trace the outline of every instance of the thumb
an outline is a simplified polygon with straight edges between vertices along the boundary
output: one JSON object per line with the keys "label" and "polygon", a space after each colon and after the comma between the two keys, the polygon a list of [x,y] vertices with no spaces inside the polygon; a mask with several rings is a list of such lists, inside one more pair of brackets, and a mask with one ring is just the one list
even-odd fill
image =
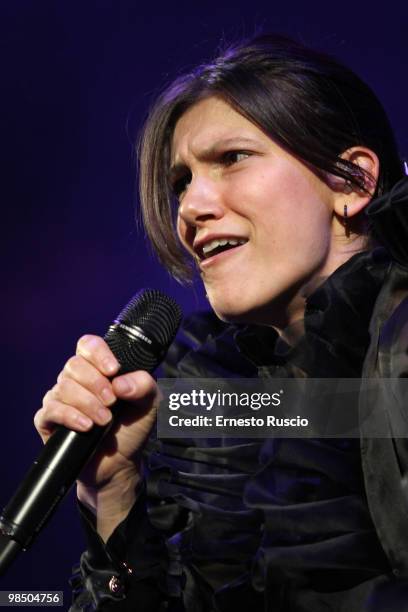
{"label": "thumb", "polygon": [[139,405],[145,401],[150,402],[159,402],[161,398],[161,394],[154,378],[147,372],[143,370],[140,370],[120,376],[113,379],[112,384],[113,391],[117,398],[125,400],[129,403],[137,402]]}

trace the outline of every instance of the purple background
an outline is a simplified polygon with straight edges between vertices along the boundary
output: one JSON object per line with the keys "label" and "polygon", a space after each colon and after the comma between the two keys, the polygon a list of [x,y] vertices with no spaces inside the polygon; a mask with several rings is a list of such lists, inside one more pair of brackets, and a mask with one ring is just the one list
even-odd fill
{"label": "purple background", "polygon": [[[229,40],[254,33],[257,28],[290,34],[336,55],[357,71],[375,90],[385,106],[396,131],[402,156],[408,155],[408,128],[405,121],[408,12],[391,1],[376,9],[368,3],[266,2],[203,3],[198,9],[193,3],[177,2],[172,10],[167,4],[148,3],[144,10],[136,0],[112,1],[31,0],[0,1],[1,146],[2,276],[2,442],[0,446],[1,484],[0,507],[5,505],[42,445],[32,425],[32,417],[68,357],[74,352],[77,338],[85,332],[103,334],[110,320],[135,291],[144,286],[158,287],[178,298],[186,313],[206,304],[201,289],[187,291],[169,278],[149,253],[142,232],[135,226],[136,183],[132,144],[154,94],[177,73],[212,56],[221,38]],[[84,546],[72,493],[32,548],[20,558],[1,581],[0,589],[65,589],[68,598],[67,579]]]}

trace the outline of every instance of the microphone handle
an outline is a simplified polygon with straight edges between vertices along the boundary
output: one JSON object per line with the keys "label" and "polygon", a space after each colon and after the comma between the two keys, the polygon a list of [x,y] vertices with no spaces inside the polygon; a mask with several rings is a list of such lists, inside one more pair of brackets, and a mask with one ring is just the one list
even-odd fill
{"label": "microphone handle", "polygon": [[0,519],[0,576],[21,550],[26,550],[52,515],[56,507],[69,490],[79,475],[84,466],[94,453],[99,443],[108,432],[113,424],[113,419],[105,426],[94,425],[88,432],[77,432],[70,430],[63,426],[59,426],[46,443],[13,497],[4,509]]}
{"label": "microphone handle", "polygon": [[91,430],[84,432],[76,432],[68,429],[63,426],[59,426],[46,443],[15,494],[3,511],[0,521],[4,524],[10,524],[11,533],[9,535],[17,540],[23,548],[27,547],[35,535],[42,527],[55,506],[71,487],[84,466],[96,449],[96,446],[112,426],[112,421],[105,427],[94,425]]}

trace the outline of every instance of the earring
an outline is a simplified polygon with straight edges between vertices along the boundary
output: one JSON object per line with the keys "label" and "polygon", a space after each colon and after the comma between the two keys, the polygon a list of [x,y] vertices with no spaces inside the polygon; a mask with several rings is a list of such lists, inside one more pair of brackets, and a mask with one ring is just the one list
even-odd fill
{"label": "earring", "polygon": [[345,234],[347,238],[350,236],[350,232],[348,224],[348,207],[346,203],[344,206],[343,219],[343,223],[345,230]]}

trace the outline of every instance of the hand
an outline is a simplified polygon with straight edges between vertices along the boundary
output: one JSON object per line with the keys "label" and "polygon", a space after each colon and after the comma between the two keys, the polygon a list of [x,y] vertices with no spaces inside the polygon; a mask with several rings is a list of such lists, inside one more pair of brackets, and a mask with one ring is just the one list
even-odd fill
{"label": "hand", "polygon": [[131,503],[132,493],[140,477],[140,456],[143,445],[155,421],[160,395],[156,382],[147,372],[141,370],[111,379],[119,369],[119,364],[105,341],[98,336],[86,335],[78,341],[76,355],[69,359],[57,379],[57,384],[44,396],[43,404],[34,417],[35,426],[45,444],[57,425],[62,425],[76,431],[88,431],[94,424],[105,425],[112,419],[111,408],[117,399],[126,400],[126,404],[121,404],[117,409],[118,414],[115,423],[78,479],[78,497],[91,509],[99,512],[101,499],[107,513],[114,516],[120,505],[121,511]]}

